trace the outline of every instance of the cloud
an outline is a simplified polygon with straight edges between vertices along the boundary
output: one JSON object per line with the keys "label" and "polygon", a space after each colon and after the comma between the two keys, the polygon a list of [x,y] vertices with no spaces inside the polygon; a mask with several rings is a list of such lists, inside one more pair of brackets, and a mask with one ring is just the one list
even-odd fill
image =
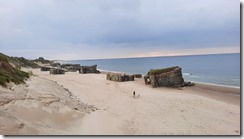
{"label": "cloud", "polygon": [[[6,0],[0,0],[0,50],[8,54],[20,55],[32,58],[38,55],[45,55],[49,58],[63,58],[63,54],[67,58],[71,58],[80,57],[84,58],[107,57],[114,57],[113,54],[119,52],[125,56],[137,56],[132,54],[128,54],[129,51],[139,50],[144,55],[150,55],[149,49],[156,51],[163,49],[172,49],[175,51],[181,51],[197,49],[223,48],[233,48],[238,49],[240,46],[240,5],[239,1],[222,0],[173,0],[169,1],[155,0],[121,0],[117,1],[113,0],[37,0]],[[91,52],[89,56],[82,52],[85,50]],[[26,53],[31,49],[33,53]],[[37,52],[33,50],[43,50]],[[98,53],[92,54],[93,51]],[[161,54],[167,55],[165,52]],[[49,50],[56,50],[54,52]],[[69,52],[71,54],[64,54]]]}

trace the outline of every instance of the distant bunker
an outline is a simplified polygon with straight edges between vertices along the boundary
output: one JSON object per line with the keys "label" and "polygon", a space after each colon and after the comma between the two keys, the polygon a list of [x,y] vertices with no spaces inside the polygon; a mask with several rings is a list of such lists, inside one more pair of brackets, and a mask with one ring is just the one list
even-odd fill
{"label": "distant bunker", "polygon": [[180,67],[176,66],[175,67],[171,67],[162,69],[152,69],[148,72],[146,76],[144,76],[144,80],[146,85],[151,84],[151,85],[153,88],[160,87],[180,87],[184,86],[184,80],[182,76],[182,72]]}
{"label": "distant bunker", "polygon": [[80,70],[80,64],[62,64],[61,67],[62,68],[66,69],[68,72],[76,72]]}
{"label": "distant bunker", "polygon": [[59,63],[52,63],[51,65],[52,67],[56,67],[60,68],[61,66],[61,64]]}
{"label": "distant bunker", "polygon": [[98,71],[97,69],[97,65],[93,65],[91,66],[81,66],[79,70],[79,73],[85,74],[88,73],[100,73],[99,69]]}
{"label": "distant bunker", "polygon": [[134,78],[142,78],[142,74],[133,74]]}
{"label": "distant bunker", "polygon": [[39,70],[44,71],[50,71],[52,69],[49,67],[41,67],[41,69]]}
{"label": "distant bunker", "polygon": [[130,75],[115,73],[108,73],[106,79],[107,77],[107,80],[115,81],[119,82],[130,81],[134,81],[134,75]]}
{"label": "distant bunker", "polygon": [[65,74],[65,70],[63,69],[51,69],[50,72],[50,74],[56,75],[61,74]]}

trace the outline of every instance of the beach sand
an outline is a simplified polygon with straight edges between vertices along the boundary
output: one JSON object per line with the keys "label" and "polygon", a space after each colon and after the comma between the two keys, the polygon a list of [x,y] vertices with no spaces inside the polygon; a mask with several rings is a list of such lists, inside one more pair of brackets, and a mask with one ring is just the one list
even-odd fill
{"label": "beach sand", "polygon": [[[161,88],[153,88],[149,85],[145,85],[142,78],[136,78],[135,81],[123,82],[115,82],[106,80],[106,74],[80,74],[76,72],[68,72],[63,75],[50,75],[49,72],[42,72],[38,69],[23,69],[26,71],[32,71],[35,76],[31,77],[25,85],[12,85],[11,89],[0,88],[0,134],[19,134],[23,135],[32,134],[61,135],[59,134],[74,135],[240,135],[240,89],[201,84],[197,84],[193,87],[173,88],[159,87]],[[136,99],[133,98],[133,91],[136,91]]]}

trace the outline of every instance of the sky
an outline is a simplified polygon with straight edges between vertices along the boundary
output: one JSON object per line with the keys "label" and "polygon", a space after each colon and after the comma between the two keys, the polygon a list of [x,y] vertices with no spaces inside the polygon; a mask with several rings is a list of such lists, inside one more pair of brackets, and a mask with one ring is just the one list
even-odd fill
{"label": "sky", "polygon": [[47,59],[58,60],[98,59],[111,58],[144,57],[159,56],[191,55],[200,54],[231,53],[240,53],[240,1],[236,0],[20,0],[0,0],[0,52],[12,56],[22,56],[29,59],[34,59],[39,57],[43,57]]}

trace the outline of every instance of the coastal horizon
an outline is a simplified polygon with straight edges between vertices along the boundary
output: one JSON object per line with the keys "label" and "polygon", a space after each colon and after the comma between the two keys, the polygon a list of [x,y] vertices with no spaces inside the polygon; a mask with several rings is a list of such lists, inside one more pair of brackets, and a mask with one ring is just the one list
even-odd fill
{"label": "coastal horizon", "polygon": [[165,57],[178,57],[193,56],[197,56],[212,55],[216,55],[231,54],[242,54],[239,52],[235,52],[233,53],[214,53],[206,54],[208,53],[204,54],[198,54],[182,55],[169,55],[169,56],[167,55],[155,56],[139,57],[121,57],[109,58],[93,59],[74,59],[68,60],[62,59],[64,60],[60,59],[50,59],[48,60],[57,61],[76,61],[80,60],[87,61],[92,60],[90,61],[95,60],[104,60],[119,59],[130,59],[145,58],[150,58]]}
{"label": "coastal horizon", "polygon": [[[98,65],[98,69],[105,71],[118,72],[122,72],[130,74],[140,73],[138,74],[146,75],[148,70],[155,68],[164,68],[178,65],[183,68],[183,77],[188,80],[195,82],[212,84],[219,85],[227,85],[231,87],[240,87],[240,53],[230,53],[228,54],[216,54],[198,55],[176,56],[147,57],[139,58],[124,58],[106,59],[84,60],[69,60],[59,61],[60,63],[65,64],[70,63],[75,64],[88,65],[86,66],[93,65]],[[199,64],[191,62],[192,61],[198,61]],[[232,70],[232,67],[237,67],[237,69]],[[203,72],[202,68],[206,68]],[[226,68],[225,72],[222,68]],[[220,62],[217,65],[216,61]],[[220,63],[226,63],[221,65]],[[204,62],[204,64],[200,63]],[[217,74],[222,74],[220,75]]]}

